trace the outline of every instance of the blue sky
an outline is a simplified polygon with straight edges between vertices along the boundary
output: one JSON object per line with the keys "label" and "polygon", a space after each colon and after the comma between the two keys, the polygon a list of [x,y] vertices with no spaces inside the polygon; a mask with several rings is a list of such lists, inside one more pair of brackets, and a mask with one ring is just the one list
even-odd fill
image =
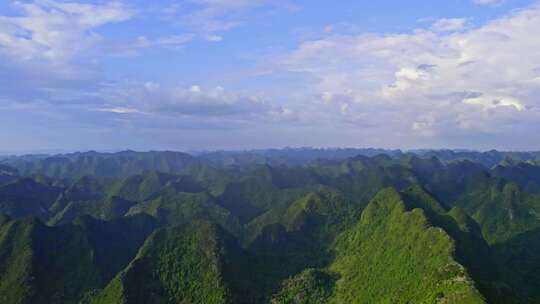
{"label": "blue sky", "polygon": [[48,149],[74,150],[101,149],[238,149],[292,146],[414,148],[455,148],[525,150],[540,149],[540,142],[535,140],[540,121],[540,40],[532,38],[540,33],[540,4],[536,1],[514,0],[389,1],[199,0],[119,1],[47,0],[7,1],[0,4],[0,152],[24,152]]}

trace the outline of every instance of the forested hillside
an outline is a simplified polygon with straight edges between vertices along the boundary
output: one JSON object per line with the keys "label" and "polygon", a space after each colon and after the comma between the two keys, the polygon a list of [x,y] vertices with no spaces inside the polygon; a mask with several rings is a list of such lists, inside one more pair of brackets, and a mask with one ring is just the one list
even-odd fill
{"label": "forested hillside", "polygon": [[540,153],[427,151],[331,150],[292,149],[239,152],[216,152],[191,155],[177,152],[136,152],[104,153],[92,152],[50,156],[11,156],[0,160],[0,303],[100,303],[267,303],[271,304],[360,303],[540,303]]}

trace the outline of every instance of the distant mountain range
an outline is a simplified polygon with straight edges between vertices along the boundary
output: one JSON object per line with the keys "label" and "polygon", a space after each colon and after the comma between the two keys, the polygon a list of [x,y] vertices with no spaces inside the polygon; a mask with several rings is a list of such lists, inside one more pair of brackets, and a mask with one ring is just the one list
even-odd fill
{"label": "distant mountain range", "polygon": [[486,152],[435,150],[407,152],[372,149],[306,149],[209,152],[194,154],[167,151],[102,153],[88,152],[53,155],[10,156],[0,160],[0,303],[267,303],[271,304],[320,303],[540,303],[540,152]]}
{"label": "distant mountain range", "polygon": [[73,177],[69,175],[124,176],[148,170],[155,170],[171,173],[180,173],[185,170],[190,170],[189,166],[195,166],[208,165],[216,167],[225,167],[232,166],[241,167],[264,164],[275,165],[305,165],[318,159],[337,160],[342,160],[360,155],[370,157],[378,155],[386,155],[392,158],[398,158],[408,155],[413,155],[422,158],[429,158],[434,157],[444,162],[467,160],[481,164],[489,168],[500,164],[505,161],[513,161],[535,163],[540,162],[540,151],[522,152],[509,152],[492,150],[485,152],[462,150],[413,150],[404,152],[400,150],[390,150],[370,148],[361,149],[351,148],[331,149],[303,148],[288,148],[263,150],[231,151],[195,152],[190,154],[181,152],[165,151],[156,151],[144,152],[126,151],[101,153],[93,151],[51,155],[47,154],[34,154],[18,156],[8,156],[0,157],[0,163],[16,168],[24,175],[31,174],[42,174],[58,177]]}

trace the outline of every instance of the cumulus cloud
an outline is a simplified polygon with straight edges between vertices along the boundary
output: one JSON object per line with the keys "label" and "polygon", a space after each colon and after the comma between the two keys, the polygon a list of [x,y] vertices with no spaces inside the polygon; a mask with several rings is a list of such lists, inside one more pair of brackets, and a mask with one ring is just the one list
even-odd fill
{"label": "cumulus cloud", "polygon": [[[135,16],[136,10],[119,1],[85,3],[50,0],[38,0],[30,2],[12,2],[17,14],[0,16],[0,78],[5,79],[0,84],[0,105],[2,109],[39,113],[43,116],[66,119],[87,113],[92,120],[99,114],[109,119],[101,123],[120,122],[124,124],[137,122],[148,127],[157,128],[166,124],[182,128],[195,127],[223,128],[249,124],[256,124],[287,121],[292,123],[296,118],[295,112],[268,99],[252,94],[232,92],[222,87],[211,87],[206,85],[174,86],[153,82],[145,82],[124,80],[112,81],[100,75],[101,60],[109,56],[142,55],[143,51],[164,48],[174,49],[183,47],[194,39],[194,34],[182,34],[157,37],[139,36],[131,40],[121,39],[110,40],[98,31],[100,27],[129,20]],[[234,10],[244,11],[254,6],[262,5],[265,1],[194,1],[207,10],[210,17],[221,19],[221,11]],[[223,39],[219,35],[207,33],[207,41],[217,42]],[[77,124],[87,120],[80,118]]]}
{"label": "cumulus cloud", "polygon": [[[249,0],[191,0],[167,9],[168,18],[180,22],[182,31],[173,25],[169,35],[155,38],[150,30],[134,33],[134,38],[107,37],[102,27],[131,20],[138,12],[121,1],[83,1],[37,0],[13,3],[17,14],[0,16],[0,79],[0,106],[1,110],[47,113],[46,121],[54,121],[63,114],[66,121],[89,115],[88,127],[98,128],[96,121],[105,124],[112,122],[135,128],[155,128],[158,135],[163,124],[169,124],[171,133],[180,128],[206,127],[216,129],[240,126],[253,131],[263,124],[285,126],[289,135],[293,125],[307,128],[302,135],[313,138],[312,144],[321,144],[321,132],[327,132],[325,138],[337,144],[352,144],[356,138],[334,136],[343,132],[356,135],[359,129],[372,145],[404,145],[438,139],[445,144],[450,137],[460,143],[465,136],[475,143],[486,135],[507,136],[514,133],[535,136],[533,130],[540,128],[540,40],[530,36],[540,29],[540,5],[536,4],[478,26],[469,18],[439,19],[409,32],[362,33],[348,25],[329,27],[316,39],[304,40],[293,49],[260,64],[262,72],[247,81],[249,92],[214,86],[222,81],[213,77],[194,85],[169,85],[179,79],[150,82],[129,79],[129,70],[121,66],[108,79],[100,70],[107,59],[123,65],[124,61],[106,56],[142,55],[146,50],[182,48],[198,38],[211,42],[221,42],[223,32],[244,24],[260,9],[286,5],[286,1]],[[474,1],[478,4],[495,4],[500,1]],[[145,79],[144,75],[136,75],[133,79]]]}
{"label": "cumulus cloud", "polygon": [[291,121],[295,120],[295,115],[291,109],[276,105],[256,96],[231,92],[220,86],[214,87],[203,87],[199,85],[183,86],[165,86],[152,82],[141,83],[137,82],[118,84],[104,89],[99,93],[105,104],[97,110],[121,114],[142,113],[158,116],[180,117],[187,117],[212,120],[216,119],[225,122],[246,122],[256,123],[278,121]]}
{"label": "cumulus cloud", "polygon": [[276,59],[273,68],[305,79],[308,90],[319,92],[321,103],[327,107],[333,104],[339,109],[345,121],[355,118],[358,122],[391,125],[395,131],[409,130],[425,135],[454,136],[463,132],[485,132],[490,133],[511,132],[519,127],[540,128],[539,102],[540,85],[538,68],[540,64],[540,40],[530,37],[540,26],[540,4],[535,4],[525,9],[517,11],[478,27],[465,29],[466,19],[441,19],[430,28],[419,28],[410,33],[390,34],[369,33],[356,35],[331,33],[316,40],[304,41],[294,50]]}
{"label": "cumulus cloud", "polygon": [[20,14],[13,16],[0,16],[0,57],[8,58],[12,63],[12,67],[37,66],[47,70],[51,73],[68,78],[79,77],[83,74],[89,73],[101,58],[107,56],[130,55],[137,55],[146,49],[165,48],[180,48],[193,39],[193,34],[181,34],[149,38],[145,36],[139,36],[130,40],[122,39],[109,40],[97,32],[99,28],[107,25],[124,22],[133,18],[138,11],[123,2],[118,1],[100,2],[93,4],[52,0],[37,0],[32,2],[13,2],[12,5]]}
{"label": "cumulus cloud", "polygon": [[140,36],[132,39],[112,39],[99,33],[102,27],[127,21],[135,17],[137,10],[119,1],[77,2],[50,0],[37,0],[29,2],[10,2],[15,14],[0,15],[0,76],[3,80],[0,84],[0,93],[5,103],[18,104],[40,104],[55,105],[87,103],[96,103],[100,100],[93,100],[95,93],[106,80],[103,76],[101,62],[108,56],[141,55],[143,51],[151,49],[168,48],[174,49],[182,47],[193,39],[193,34],[182,34],[159,37]]}
{"label": "cumulus cloud", "polygon": [[[93,90],[99,78],[100,59],[108,54],[107,47],[112,44],[98,30],[102,27],[127,21],[135,15],[136,11],[122,2],[116,1],[86,3],[54,0],[37,0],[29,2],[10,1],[14,13],[0,15],[0,77],[5,80],[0,83],[0,95],[15,102],[28,102],[38,100],[49,103],[51,98],[56,99],[60,92],[75,91],[80,89]],[[52,94],[55,89],[57,94]]]}
{"label": "cumulus cloud", "polygon": [[467,19],[463,18],[442,18],[444,19],[440,19],[433,23],[432,28],[435,31],[443,32],[448,31],[454,31],[463,29],[466,25]]}
{"label": "cumulus cloud", "polygon": [[463,99],[463,104],[476,105],[481,107],[484,109],[491,109],[499,107],[514,107],[516,110],[521,111],[526,110],[522,104],[518,99],[511,97],[503,96],[499,96],[481,95],[477,97],[472,97]]}
{"label": "cumulus cloud", "polygon": [[0,16],[0,51],[14,60],[23,61],[44,61],[57,64],[62,64],[70,62],[91,50],[103,38],[93,30],[108,23],[115,23],[125,21],[133,16],[134,11],[120,2],[113,1],[102,4],[88,4],[64,2],[49,0],[40,0],[31,3],[13,2],[14,7],[22,13],[18,16]]}

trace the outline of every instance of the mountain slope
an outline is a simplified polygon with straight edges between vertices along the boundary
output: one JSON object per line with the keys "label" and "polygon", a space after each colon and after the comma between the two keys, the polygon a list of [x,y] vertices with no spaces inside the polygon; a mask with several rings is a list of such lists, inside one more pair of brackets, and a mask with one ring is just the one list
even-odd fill
{"label": "mountain slope", "polygon": [[485,239],[491,244],[502,242],[507,240],[522,233],[536,229],[540,227],[540,194],[529,193],[524,191],[515,182],[507,182],[503,180],[493,180],[481,187],[475,187],[473,191],[467,192],[454,202],[454,205],[462,208],[476,220],[482,229],[482,233]]}
{"label": "mountain slope", "polygon": [[341,236],[336,246],[336,259],[328,268],[339,276],[330,303],[373,303],[377,302],[398,303],[484,303],[483,297],[475,287],[465,268],[455,260],[455,243],[443,229],[430,226],[424,213],[420,208],[407,211],[401,195],[393,189],[387,189],[380,192],[370,203],[363,212],[360,220],[356,226]]}
{"label": "mountain slope", "polygon": [[6,164],[19,170],[21,175],[41,174],[52,177],[63,178],[78,178],[89,175],[99,177],[124,176],[128,176],[141,173],[148,170],[153,170],[170,173],[193,172],[203,172],[204,162],[197,159],[185,153],[164,151],[160,152],[153,151],[149,152],[142,152],[126,151],[114,153],[101,153],[90,151],[91,152],[65,154],[45,157],[37,157],[33,158],[21,157],[9,158],[3,161]]}
{"label": "mountain slope", "polygon": [[81,297],[87,289],[98,285],[100,280],[99,271],[93,266],[91,245],[79,229],[56,228],[48,228],[32,217],[4,224],[0,230],[0,269],[2,269],[0,277],[0,302],[9,304],[14,303],[77,303],[77,299]]}
{"label": "mountain slope", "polygon": [[148,234],[155,228],[155,224],[150,217],[127,218],[117,222],[102,222],[87,218],[81,218],[77,224],[54,227],[47,227],[35,218],[27,218],[5,222],[0,228],[0,302],[5,304],[18,303],[77,303],[88,292],[101,287],[118,271],[127,265]]}
{"label": "mountain slope", "polygon": [[13,218],[29,216],[36,216],[43,220],[47,220],[50,215],[48,210],[63,189],[57,187],[51,186],[37,182],[35,179],[29,178],[21,178],[0,187],[0,213],[3,213]]}
{"label": "mountain slope", "polygon": [[1,165],[0,163],[0,185],[10,182],[14,180],[18,177],[18,171],[15,169],[5,165]]}
{"label": "mountain slope", "polygon": [[113,279],[109,285],[91,301],[95,304],[124,303],[143,303],[147,304],[158,303],[252,303],[250,299],[249,278],[246,274],[244,264],[246,260],[241,249],[237,245],[235,240],[223,230],[216,226],[206,222],[197,221],[183,226],[159,230],[151,236],[128,267]]}

